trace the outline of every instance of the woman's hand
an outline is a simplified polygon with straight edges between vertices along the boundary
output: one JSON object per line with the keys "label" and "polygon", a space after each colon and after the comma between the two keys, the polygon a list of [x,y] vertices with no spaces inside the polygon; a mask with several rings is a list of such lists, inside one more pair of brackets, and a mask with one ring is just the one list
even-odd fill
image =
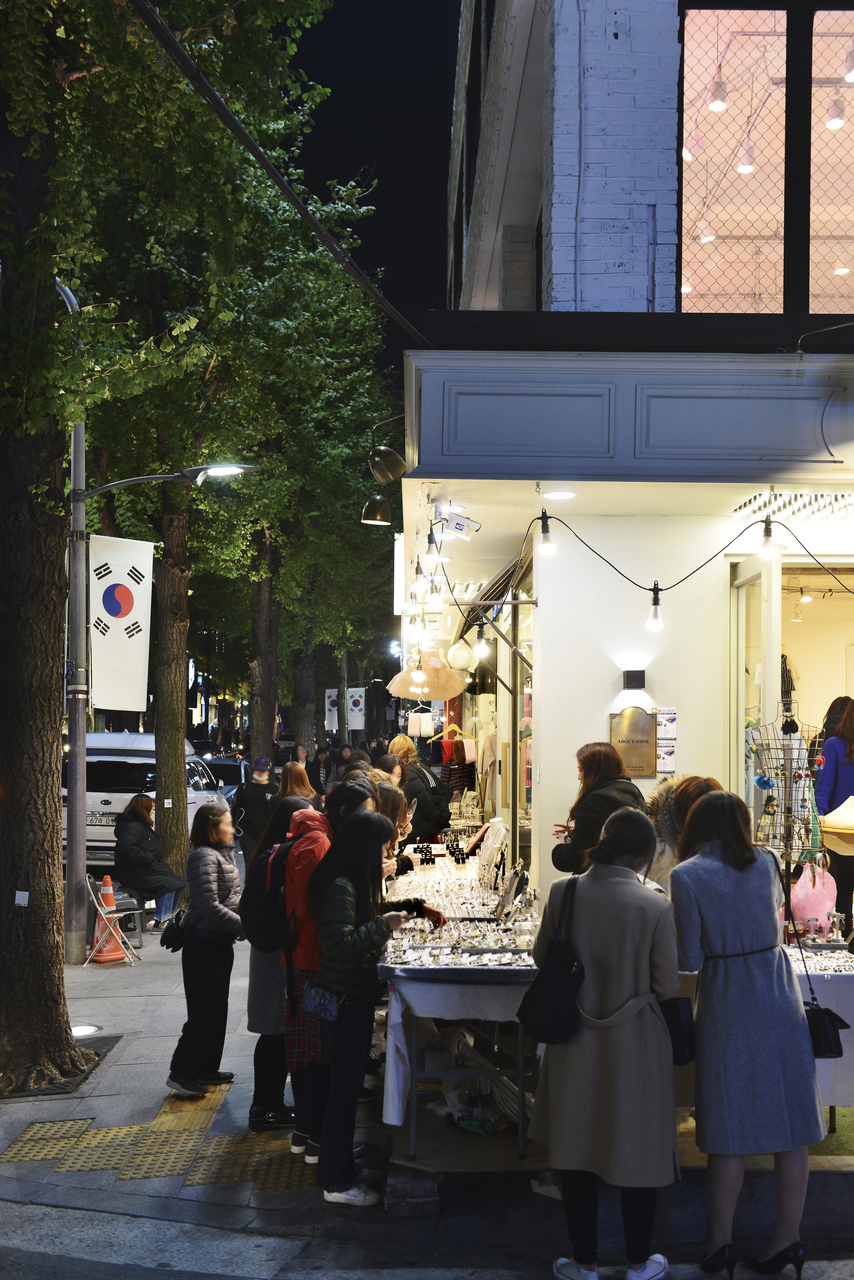
{"label": "woman's hand", "polygon": [[569,824],[554,824],[553,833],[557,842],[561,843],[565,843],[568,837],[570,829]]}
{"label": "woman's hand", "polygon": [[414,869],[421,865],[421,856],[414,853],[410,853],[406,855],[412,863]]}
{"label": "woman's hand", "polygon": [[398,931],[409,918],[408,912],[390,912],[384,914],[382,918],[387,922],[392,932]]}
{"label": "woman's hand", "polygon": [[383,859],[382,866],[382,873],[383,879],[394,877],[396,873],[397,864],[394,858]]}
{"label": "woman's hand", "polygon": [[428,921],[434,931],[442,927],[447,923],[447,919],[440,910],[426,905],[424,907],[424,916]]}

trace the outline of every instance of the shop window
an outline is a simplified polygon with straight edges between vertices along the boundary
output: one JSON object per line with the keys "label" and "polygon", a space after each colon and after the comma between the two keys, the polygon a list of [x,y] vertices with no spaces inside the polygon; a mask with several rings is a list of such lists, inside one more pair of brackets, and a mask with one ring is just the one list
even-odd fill
{"label": "shop window", "polygon": [[691,7],[684,11],[683,134],[681,161],[681,310],[695,312],[787,312],[850,313],[854,285],[854,197],[848,177],[854,148],[854,10],[819,9],[794,3],[780,9],[748,10]]}

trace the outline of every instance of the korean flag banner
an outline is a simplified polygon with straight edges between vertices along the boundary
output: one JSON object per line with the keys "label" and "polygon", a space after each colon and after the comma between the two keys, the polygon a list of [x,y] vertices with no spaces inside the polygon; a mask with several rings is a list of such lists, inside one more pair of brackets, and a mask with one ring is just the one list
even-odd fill
{"label": "korean flag banner", "polygon": [[91,698],[93,707],[112,710],[144,711],[147,707],[147,695],[153,561],[153,544],[91,535],[89,542],[89,619],[91,666]]}

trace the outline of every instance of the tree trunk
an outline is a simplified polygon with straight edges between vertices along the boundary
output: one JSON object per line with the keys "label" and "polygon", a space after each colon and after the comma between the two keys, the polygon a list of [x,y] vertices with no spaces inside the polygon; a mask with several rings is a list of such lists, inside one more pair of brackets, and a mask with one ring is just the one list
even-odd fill
{"label": "tree trunk", "polygon": [[251,583],[251,629],[250,662],[251,689],[249,710],[251,753],[253,759],[259,756],[271,757],[275,740],[279,674],[279,636],[281,605],[274,599],[273,578],[279,567],[279,556],[270,540],[269,533],[265,530],[260,534],[259,557],[266,572],[264,577]]}
{"label": "tree trunk", "polygon": [[156,826],[168,864],[181,876],[185,875],[188,849],[188,815],[185,755],[187,684],[188,589],[191,571],[187,548],[187,516],[188,494],[163,484],[162,501],[163,556],[155,565],[154,573],[158,613],[158,636],[156,662],[155,736],[157,777],[156,796]]}
{"label": "tree trunk", "polygon": [[[94,1060],[91,1052],[78,1046],[71,1035],[66,1006],[63,967],[63,898],[60,782],[64,606],[67,586],[64,565],[69,524],[64,513],[63,467],[68,438],[51,417],[29,435],[10,412],[0,432],[0,472],[3,478],[3,519],[0,537],[0,702],[5,714],[0,746],[0,1096],[78,1075]],[[48,175],[54,160],[55,120],[45,112],[46,132],[15,136],[7,124],[8,97],[0,91],[0,167],[9,196],[0,255],[0,335],[7,397],[26,399],[29,385],[39,386],[59,307],[52,275],[53,248],[45,239],[49,201]],[[17,892],[29,897],[16,903]]]}
{"label": "tree trunk", "polygon": [[315,659],[315,732],[317,749],[328,747],[326,727],[326,697],[327,669],[330,656],[328,646],[322,644],[316,648]]}
{"label": "tree trunk", "polygon": [[348,664],[348,653],[345,648],[339,658],[337,709],[339,747],[349,741],[348,734],[348,680],[347,676]]}
{"label": "tree trunk", "polygon": [[297,652],[294,657],[294,688],[291,706],[291,721],[296,743],[307,747],[309,759],[313,759],[315,754],[314,737],[315,702],[314,687],[316,660],[316,654],[309,634],[305,647]]}

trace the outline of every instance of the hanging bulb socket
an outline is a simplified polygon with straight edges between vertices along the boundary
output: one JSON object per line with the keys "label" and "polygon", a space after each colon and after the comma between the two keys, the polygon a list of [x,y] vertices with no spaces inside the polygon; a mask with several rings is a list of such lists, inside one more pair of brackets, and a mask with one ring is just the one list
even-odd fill
{"label": "hanging bulb socket", "polygon": [[721,79],[720,70],[719,70],[713,82],[711,97],[709,104],[709,110],[718,113],[725,111],[728,105],[726,83]]}
{"label": "hanging bulb socket", "polygon": [[809,590],[805,591],[803,587],[799,589],[800,591],[800,598],[799,603],[802,604],[812,602],[812,597],[809,593]]}
{"label": "hanging bulb socket", "polygon": [[430,529],[427,540],[427,547],[422,559],[424,567],[428,572],[432,572],[438,567],[439,561],[439,553],[438,548],[433,530],[433,526],[431,521]]}
{"label": "hanging bulb socket", "polygon": [[549,518],[544,508],[541,515],[542,535],[539,550],[541,555],[546,556],[554,555],[556,548],[551,538]]}
{"label": "hanging bulb socket", "polygon": [[744,175],[752,174],[755,168],[754,159],[754,150],[750,134],[749,132],[744,135],[740,147],[739,162],[737,166],[737,172]]}
{"label": "hanging bulb socket", "polygon": [[651,607],[649,616],[646,625],[648,630],[653,631],[660,631],[663,627],[663,620],[661,615],[660,596],[660,589],[657,579],[653,586]]}
{"label": "hanging bulb socket", "polygon": [[477,629],[477,638],[476,643],[473,649],[474,656],[480,659],[488,656],[489,651],[485,636],[485,624],[480,624]]}
{"label": "hanging bulb socket", "polygon": [[844,102],[840,97],[828,99],[826,122],[826,126],[829,130],[834,131],[841,129],[845,124],[845,115]]}
{"label": "hanging bulb socket", "polygon": [[759,552],[760,556],[765,559],[769,559],[773,557],[774,551],[774,547],[772,539],[772,523],[770,515],[766,515],[764,519],[763,530],[763,537]]}

